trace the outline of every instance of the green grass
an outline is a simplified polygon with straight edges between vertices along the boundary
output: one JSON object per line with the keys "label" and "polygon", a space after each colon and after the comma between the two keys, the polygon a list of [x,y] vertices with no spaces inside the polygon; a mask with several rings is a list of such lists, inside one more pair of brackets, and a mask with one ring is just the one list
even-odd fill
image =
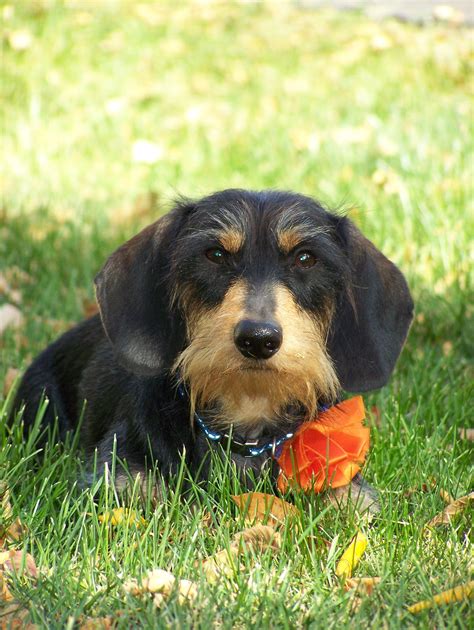
{"label": "green grass", "polygon": [[[469,579],[469,514],[425,539],[422,525],[444,506],[436,490],[420,491],[430,477],[456,497],[472,489],[472,445],[458,436],[459,427],[472,427],[473,287],[469,255],[473,237],[472,32],[436,25],[421,27],[389,21],[375,24],[358,15],[304,10],[278,3],[265,5],[90,2],[25,1],[10,5],[0,2],[4,25],[0,88],[2,103],[2,208],[0,212],[0,271],[21,294],[15,296],[25,319],[20,330],[7,330],[0,342],[0,383],[8,367],[22,367],[53,338],[83,316],[84,302],[93,298],[92,278],[112,249],[163,212],[177,193],[194,196],[230,186],[292,189],[313,195],[334,207],[344,206],[367,235],[404,270],[415,297],[418,315],[390,385],[365,399],[382,410],[382,423],[372,431],[373,444],[365,475],[383,494],[383,517],[368,529],[369,547],[355,574],[382,576],[382,585],[352,614],[350,597],[337,587],[333,567],[358,525],[356,514],[326,506],[320,497],[294,497],[302,512],[300,530],[286,529],[281,553],[268,552],[246,560],[246,569],[227,582],[209,586],[200,574],[199,561],[222,546],[243,526],[229,496],[239,490],[229,471],[217,470],[209,491],[193,488],[194,507],[180,500],[177,489],[157,508],[131,500],[148,525],[112,528],[98,522],[98,514],[122,501],[99,478],[95,494],[77,485],[83,469],[78,452],[51,445],[37,463],[33,443],[24,443],[19,430],[1,429],[0,476],[11,488],[13,511],[29,528],[19,546],[33,554],[42,572],[36,585],[20,577],[11,588],[18,600],[30,607],[32,621],[45,628],[72,627],[79,616],[117,615],[119,627],[342,627],[469,627],[473,608],[466,602],[410,617],[405,606]],[[151,604],[124,595],[123,582],[158,566],[199,581],[199,597],[193,607],[180,606],[174,597],[159,613]],[[140,162],[136,142],[143,139],[156,145],[152,163]],[[202,515],[211,510],[214,526],[202,526]],[[17,41],[23,31],[31,38],[23,50]],[[335,542],[330,550],[317,542],[324,538]],[[0,293],[0,304],[13,298]],[[407,499],[407,489],[419,489]]]}

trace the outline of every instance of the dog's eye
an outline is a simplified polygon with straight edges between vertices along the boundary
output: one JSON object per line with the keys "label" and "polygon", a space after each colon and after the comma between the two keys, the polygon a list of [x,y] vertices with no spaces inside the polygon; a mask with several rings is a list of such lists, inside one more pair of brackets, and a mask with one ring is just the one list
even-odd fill
{"label": "dog's eye", "polygon": [[225,251],[217,247],[213,248],[211,248],[206,251],[205,254],[208,259],[212,262],[216,264],[220,264],[224,263],[225,259]]}
{"label": "dog's eye", "polygon": [[295,259],[295,265],[301,268],[306,269],[310,268],[316,264],[316,258],[311,252],[305,251],[298,254]]}

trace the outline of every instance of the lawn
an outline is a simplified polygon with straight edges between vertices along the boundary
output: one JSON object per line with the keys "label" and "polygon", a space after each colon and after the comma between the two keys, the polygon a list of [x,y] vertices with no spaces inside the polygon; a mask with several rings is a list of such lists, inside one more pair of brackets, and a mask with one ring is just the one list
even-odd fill
{"label": "lawn", "polygon": [[[102,477],[91,491],[77,483],[83,473],[79,451],[51,444],[38,459],[33,441],[24,442],[17,425],[11,431],[3,426],[9,400],[0,394],[0,480],[9,489],[13,520],[19,516],[26,529],[12,546],[32,554],[39,569],[38,578],[14,577],[9,590],[39,628],[74,628],[88,618],[111,616],[119,627],[368,627],[469,627],[473,609],[467,601],[411,615],[406,606],[469,580],[472,567],[471,510],[426,534],[422,526],[445,506],[439,489],[459,498],[473,489],[473,445],[459,431],[473,427],[473,315],[472,240],[474,235],[472,122],[473,32],[443,24],[420,26],[391,21],[375,23],[358,14],[314,11],[283,3],[259,4],[25,0],[0,4],[4,28],[0,83],[2,106],[2,202],[0,218],[0,304],[15,304],[23,316],[19,327],[8,327],[0,340],[0,384],[10,368],[23,369],[38,351],[92,309],[94,275],[113,248],[165,211],[177,193],[195,197],[226,187],[291,189],[313,195],[331,207],[343,209],[406,274],[416,302],[416,317],[405,349],[388,387],[365,397],[367,407],[377,406],[381,418],[372,427],[372,447],[364,476],[382,492],[382,515],[370,525],[347,508],[338,510],[318,496],[293,498],[301,513],[298,522],[283,526],[281,549],[245,555],[240,571],[212,585],[203,576],[202,560],[222,548],[245,525],[230,496],[240,491],[229,470],[217,470],[209,491],[194,486],[192,504],[179,498],[180,479],[159,506],[116,496]],[[125,594],[123,583],[158,567],[198,582],[198,597],[191,606],[172,595],[158,611],[150,599]],[[354,575],[382,577],[380,585],[357,605],[334,576],[336,562],[359,527],[370,542]],[[111,525],[98,516],[119,505],[135,509],[137,521]],[[0,617],[6,628],[13,617]]]}

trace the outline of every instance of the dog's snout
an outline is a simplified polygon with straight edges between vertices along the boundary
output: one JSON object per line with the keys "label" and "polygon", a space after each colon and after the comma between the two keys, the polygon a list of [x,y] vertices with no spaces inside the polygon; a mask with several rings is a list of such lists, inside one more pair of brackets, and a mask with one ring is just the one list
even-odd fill
{"label": "dog's snout", "polygon": [[274,355],[280,348],[282,341],[282,332],[279,326],[273,323],[249,320],[242,320],[236,326],[234,332],[234,342],[241,354],[247,358],[260,359],[268,359]]}

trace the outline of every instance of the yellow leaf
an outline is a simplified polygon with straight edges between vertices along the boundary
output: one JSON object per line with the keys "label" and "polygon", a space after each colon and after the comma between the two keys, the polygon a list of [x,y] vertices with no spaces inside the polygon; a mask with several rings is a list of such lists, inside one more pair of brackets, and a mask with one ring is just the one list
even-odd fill
{"label": "yellow leaf", "polygon": [[146,525],[146,520],[134,510],[132,510],[125,508],[115,508],[98,516],[99,522],[115,526],[118,525],[127,525],[129,526],[133,525],[140,526]]}
{"label": "yellow leaf", "polygon": [[255,492],[236,495],[231,497],[243,514],[246,522],[252,523],[255,522],[267,523],[272,526],[277,526],[283,524],[288,517],[298,517],[299,511],[296,507],[285,501],[273,495]]}
{"label": "yellow leaf", "polygon": [[453,516],[454,516],[466,509],[474,500],[474,492],[473,492],[452,502],[441,512],[436,515],[426,524],[426,527],[431,527],[442,524],[449,524]]}
{"label": "yellow leaf", "polygon": [[434,596],[433,598],[416,603],[408,607],[408,611],[413,614],[416,614],[424,610],[441,605],[446,605],[452,603],[461,601],[465,599],[471,599],[474,595],[474,580],[466,584],[460,585],[456,587],[440,593]]}
{"label": "yellow leaf", "polygon": [[336,567],[336,571],[335,572],[338,577],[350,578],[353,570],[360,560],[361,557],[365,551],[368,543],[367,539],[363,533],[359,531],[354,537],[348,547],[344,552]]}

